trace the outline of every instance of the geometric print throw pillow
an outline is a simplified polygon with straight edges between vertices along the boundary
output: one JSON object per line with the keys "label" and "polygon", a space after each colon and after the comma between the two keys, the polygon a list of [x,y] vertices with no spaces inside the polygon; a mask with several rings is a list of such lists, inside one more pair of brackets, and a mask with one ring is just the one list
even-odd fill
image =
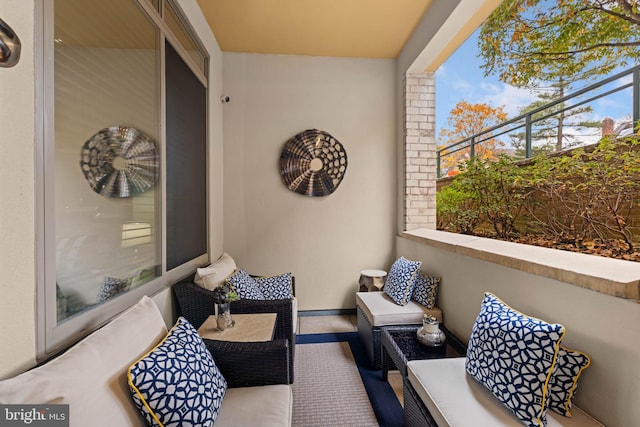
{"label": "geometric print throw pillow", "polygon": [[570,410],[577,386],[578,379],[581,374],[590,364],[590,358],[585,354],[581,352],[560,347],[558,354],[558,360],[553,373],[549,386],[549,408],[567,417],[572,417]]}
{"label": "geometric print throw pillow", "polygon": [[403,306],[407,305],[410,301],[412,294],[416,278],[419,274],[421,262],[408,260],[403,257],[399,257],[393,264],[390,271],[382,291],[387,294],[396,304]]}
{"label": "geometric print throw pillow", "polygon": [[98,303],[106,301],[112,298],[121,293],[126,292],[129,288],[131,284],[130,279],[122,279],[111,277],[104,277],[97,294],[96,301]]}
{"label": "geometric print throw pillow", "polygon": [[292,277],[291,273],[285,273],[280,275],[268,277],[256,277],[255,281],[265,300],[288,299],[293,298],[292,287]]}
{"label": "geometric print throw pillow", "polygon": [[441,278],[439,277],[428,277],[419,273],[416,277],[412,295],[412,299],[429,309],[433,309],[435,305]]}
{"label": "geometric print throw pillow", "polygon": [[265,300],[264,296],[257,284],[256,280],[243,270],[239,269],[225,280],[230,286],[232,290],[236,292],[240,299],[259,300]]}
{"label": "geometric print throw pillow", "polygon": [[565,327],[559,324],[551,324],[539,319],[531,317],[514,310],[491,293],[485,293],[480,312],[474,324],[468,346],[465,367],[466,371],[488,389],[519,419],[526,425],[533,426],[546,425],[546,416],[548,404],[548,386],[556,361],[560,343],[565,333]]}
{"label": "geometric print throw pillow", "polygon": [[131,366],[128,371],[128,380],[134,403],[151,426],[200,426],[209,427],[213,425],[219,411],[228,385],[215,364],[213,359],[201,338],[191,324],[181,316],[163,341],[150,352]]}

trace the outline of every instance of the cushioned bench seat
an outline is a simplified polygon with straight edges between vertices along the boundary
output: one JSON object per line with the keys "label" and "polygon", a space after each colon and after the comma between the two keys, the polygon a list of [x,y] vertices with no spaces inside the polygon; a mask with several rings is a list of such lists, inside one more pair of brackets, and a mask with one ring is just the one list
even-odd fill
{"label": "cushioned bench seat", "polygon": [[[0,404],[16,404],[25,405],[57,403],[69,405],[69,422],[71,427],[97,426],[136,427],[149,425],[134,403],[128,380],[128,368],[159,345],[165,338],[167,331],[161,312],[151,298],[144,296],[141,301],[57,357],[40,366],[12,378],[0,381]],[[220,411],[215,421],[215,427],[259,426],[274,427],[290,427],[292,423],[292,389],[286,383],[288,379],[288,349],[286,339],[279,342],[270,342],[268,351],[256,352],[255,347],[263,348],[263,343],[222,343],[217,354],[238,362],[236,367],[228,366],[226,379],[229,385],[222,400]],[[234,386],[233,382],[247,384],[246,380],[240,378],[248,373],[255,379],[253,387]],[[224,350],[235,346],[243,348],[243,355]],[[246,360],[255,361],[250,367],[240,364]],[[158,374],[158,380],[162,383],[162,377],[170,374]],[[189,376],[185,373],[183,380],[187,384]],[[260,372],[261,378],[256,378],[255,372]],[[274,359],[281,366],[274,366]]]}
{"label": "cushioned bench seat", "polygon": [[358,318],[358,330],[359,336],[372,363],[375,370],[382,369],[382,348],[380,338],[381,332],[380,328],[384,326],[422,324],[423,317],[427,314],[435,317],[442,323],[442,311],[438,308],[428,309],[424,306],[412,300],[405,306],[398,305],[387,295],[383,292],[356,292],[356,302]]}
{"label": "cushioned bench seat", "polygon": [[[407,381],[405,385],[405,423],[406,427],[415,426],[445,427],[506,426],[521,427],[522,423],[488,390],[465,371],[465,358],[438,359],[410,361],[407,365]],[[580,427],[603,426],[575,405],[571,408],[572,418],[565,417],[551,410],[547,411],[547,427]]]}
{"label": "cushioned bench seat", "polygon": [[[293,399],[291,387],[279,384],[257,387],[248,387],[230,388],[226,391],[218,417],[215,422],[215,427],[259,426],[264,427],[287,427],[292,425],[292,413]],[[251,402],[249,410],[246,402]]]}

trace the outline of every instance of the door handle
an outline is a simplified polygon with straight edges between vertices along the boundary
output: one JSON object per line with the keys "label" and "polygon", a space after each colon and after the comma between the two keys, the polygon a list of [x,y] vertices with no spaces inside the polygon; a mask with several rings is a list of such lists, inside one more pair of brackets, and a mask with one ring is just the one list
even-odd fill
{"label": "door handle", "polygon": [[7,24],[0,18],[0,67],[11,67],[17,64],[20,56],[21,47],[21,43],[18,37],[8,24]]}

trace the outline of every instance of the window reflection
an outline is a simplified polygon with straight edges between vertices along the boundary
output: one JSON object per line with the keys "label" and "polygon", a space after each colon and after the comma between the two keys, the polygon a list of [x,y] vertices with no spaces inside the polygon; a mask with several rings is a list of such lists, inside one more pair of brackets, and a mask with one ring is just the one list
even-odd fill
{"label": "window reflection", "polygon": [[[146,135],[157,144],[159,140],[159,66],[160,56],[158,31],[134,0],[66,0],[55,2],[54,84],[55,88],[55,211],[58,322],[130,290],[156,277],[160,271],[159,192],[156,184],[144,192],[127,197],[107,197],[92,190],[80,166],[82,146],[99,130],[115,126],[134,128]],[[104,149],[95,155],[96,168],[112,163],[117,170],[124,167],[116,163],[125,161]],[[117,143],[109,140],[105,147]]]}
{"label": "window reflection", "polygon": [[205,59],[203,53],[201,52],[192,36],[186,31],[178,16],[169,2],[165,0],[163,9],[164,11],[164,15],[163,19],[188,55],[203,74],[205,70]]}

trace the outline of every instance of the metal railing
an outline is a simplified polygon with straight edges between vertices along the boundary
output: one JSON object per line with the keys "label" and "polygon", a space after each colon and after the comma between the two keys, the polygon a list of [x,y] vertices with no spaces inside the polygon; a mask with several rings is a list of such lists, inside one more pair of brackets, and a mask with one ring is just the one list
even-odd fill
{"label": "metal railing", "polygon": [[[539,107],[466,138],[436,150],[437,166],[437,177],[441,178],[441,160],[443,156],[451,155],[459,151],[469,149],[470,159],[475,156],[476,147],[484,142],[495,139],[501,136],[524,128],[524,158],[531,158],[533,151],[532,137],[535,124],[559,114],[572,110],[599,99],[632,87],[632,117],[634,128],[640,122],[640,65],[617,74]],[[632,76],[632,81],[628,82],[594,95],[590,94],[610,83],[620,80],[630,75]],[[549,113],[541,114],[559,105],[563,107]],[[578,101],[565,107],[567,101]],[[590,95],[582,100],[582,95]]]}

